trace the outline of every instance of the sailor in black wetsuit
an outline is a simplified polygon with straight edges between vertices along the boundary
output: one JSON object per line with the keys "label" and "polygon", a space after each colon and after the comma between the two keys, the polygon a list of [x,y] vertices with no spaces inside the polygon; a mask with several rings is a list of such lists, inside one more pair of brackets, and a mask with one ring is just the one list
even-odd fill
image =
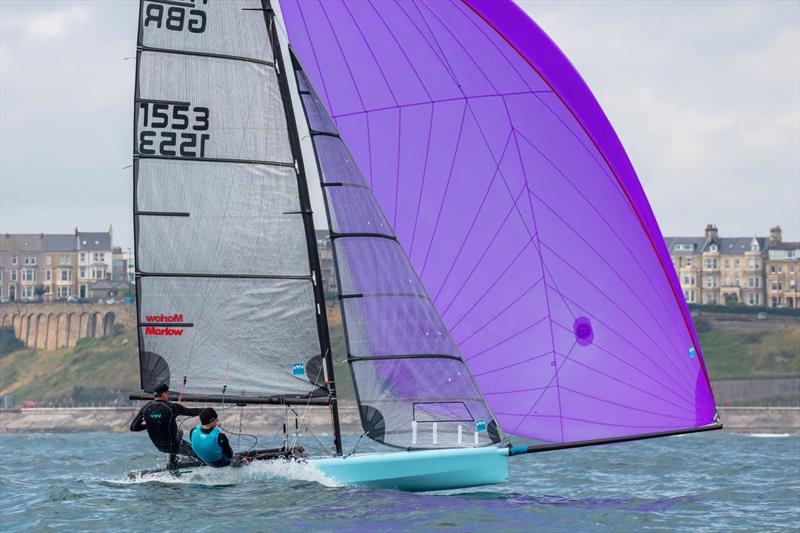
{"label": "sailor in black wetsuit", "polygon": [[154,390],[154,399],[142,407],[131,423],[130,430],[135,432],[146,430],[152,442],[160,451],[169,454],[168,468],[174,467],[177,455],[182,455],[197,459],[192,450],[190,444],[182,439],[183,431],[177,429],[176,416],[198,416],[202,409],[198,408],[194,409],[185,407],[180,404],[169,401],[169,389],[167,384],[159,384]]}

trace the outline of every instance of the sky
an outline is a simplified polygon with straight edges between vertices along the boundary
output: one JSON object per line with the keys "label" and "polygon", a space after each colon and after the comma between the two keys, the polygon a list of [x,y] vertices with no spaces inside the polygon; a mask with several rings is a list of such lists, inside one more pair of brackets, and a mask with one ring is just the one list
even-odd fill
{"label": "sky", "polygon": [[[575,65],[603,107],[633,163],[665,235],[701,235],[706,223],[716,223],[722,236],[766,235],[771,225],[782,225],[785,241],[800,239],[800,1],[571,2],[531,1],[520,4],[554,40]],[[76,226],[85,231],[102,230],[113,224],[115,245],[132,247],[131,193],[132,109],[137,2],[123,0],[92,1],[0,0],[0,233],[68,233]]]}

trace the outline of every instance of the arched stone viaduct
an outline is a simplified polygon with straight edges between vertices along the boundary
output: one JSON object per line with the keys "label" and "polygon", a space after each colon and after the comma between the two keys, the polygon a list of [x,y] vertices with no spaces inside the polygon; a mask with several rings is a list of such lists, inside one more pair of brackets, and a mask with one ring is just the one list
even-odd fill
{"label": "arched stone viaduct", "polygon": [[58,348],[75,346],[79,339],[90,337],[101,337],[111,334],[115,322],[130,328],[136,327],[135,306],[122,304],[112,305],[96,304],[92,305],[70,304],[2,304],[0,308],[0,326],[12,326],[16,337],[28,347],[43,351],[50,351]]}

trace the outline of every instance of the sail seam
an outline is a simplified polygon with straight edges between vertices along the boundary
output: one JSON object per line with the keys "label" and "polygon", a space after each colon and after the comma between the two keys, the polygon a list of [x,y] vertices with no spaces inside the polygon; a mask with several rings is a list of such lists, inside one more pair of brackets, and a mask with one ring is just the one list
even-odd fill
{"label": "sail seam", "polygon": [[134,216],[153,216],[176,217],[189,217],[191,213],[185,212],[171,212],[163,211],[165,212],[155,211],[134,211]]}
{"label": "sail seam", "polygon": [[134,151],[134,158],[139,159],[149,159],[172,160],[195,162],[231,163],[236,164],[264,165],[294,168],[294,162],[285,162],[265,160],[251,160],[231,158],[189,157],[183,157],[175,156],[142,154]]}

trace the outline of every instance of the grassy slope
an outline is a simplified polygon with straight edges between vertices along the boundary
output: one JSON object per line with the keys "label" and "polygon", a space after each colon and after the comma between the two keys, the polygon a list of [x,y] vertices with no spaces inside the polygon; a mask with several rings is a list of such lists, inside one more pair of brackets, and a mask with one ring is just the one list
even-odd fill
{"label": "grassy slope", "polygon": [[111,399],[114,395],[111,391],[130,391],[138,389],[138,359],[136,353],[136,340],[133,332],[126,331],[119,335],[105,338],[83,339],[73,348],[65,348],[49,352],[39,352],[28,349],[13,352],[0,359],[0,395],[12,394],[16,402],[27,400],[44,401],[72,398],[76,387],[80,387],[86,390],[106,391],[104,395]]}
{"label": "grassy slope", "polygon": [[[120,336],[82,340],[75,348],[44,352],[26,349],[16,351],[0,358],[0,395],[11,394],[18,403],[25,400],[46,401],[72,398],[76,386],[86,389],[105,389],[107,399],[113,398],[113,391],[120,390],[125,393],[139,389],[135,332],[125,330]],[[800,325],[792,325],[777,331],[754,333],[716,329],[700,332],[700,341],[711,378],[717,379],[800,376]],[[329,317],[338,386],[342,400],[354,399],[349,370],[344,360],[344,342],[340,319],[334,312]]]}
{"label": "grassy slope", "polygon": [[699,333],[700,342],[711,380],[743,378],[790,377],[800,375],[800,325],[792,325],[776,331],[760,332],[748,332],[714,329]]}

